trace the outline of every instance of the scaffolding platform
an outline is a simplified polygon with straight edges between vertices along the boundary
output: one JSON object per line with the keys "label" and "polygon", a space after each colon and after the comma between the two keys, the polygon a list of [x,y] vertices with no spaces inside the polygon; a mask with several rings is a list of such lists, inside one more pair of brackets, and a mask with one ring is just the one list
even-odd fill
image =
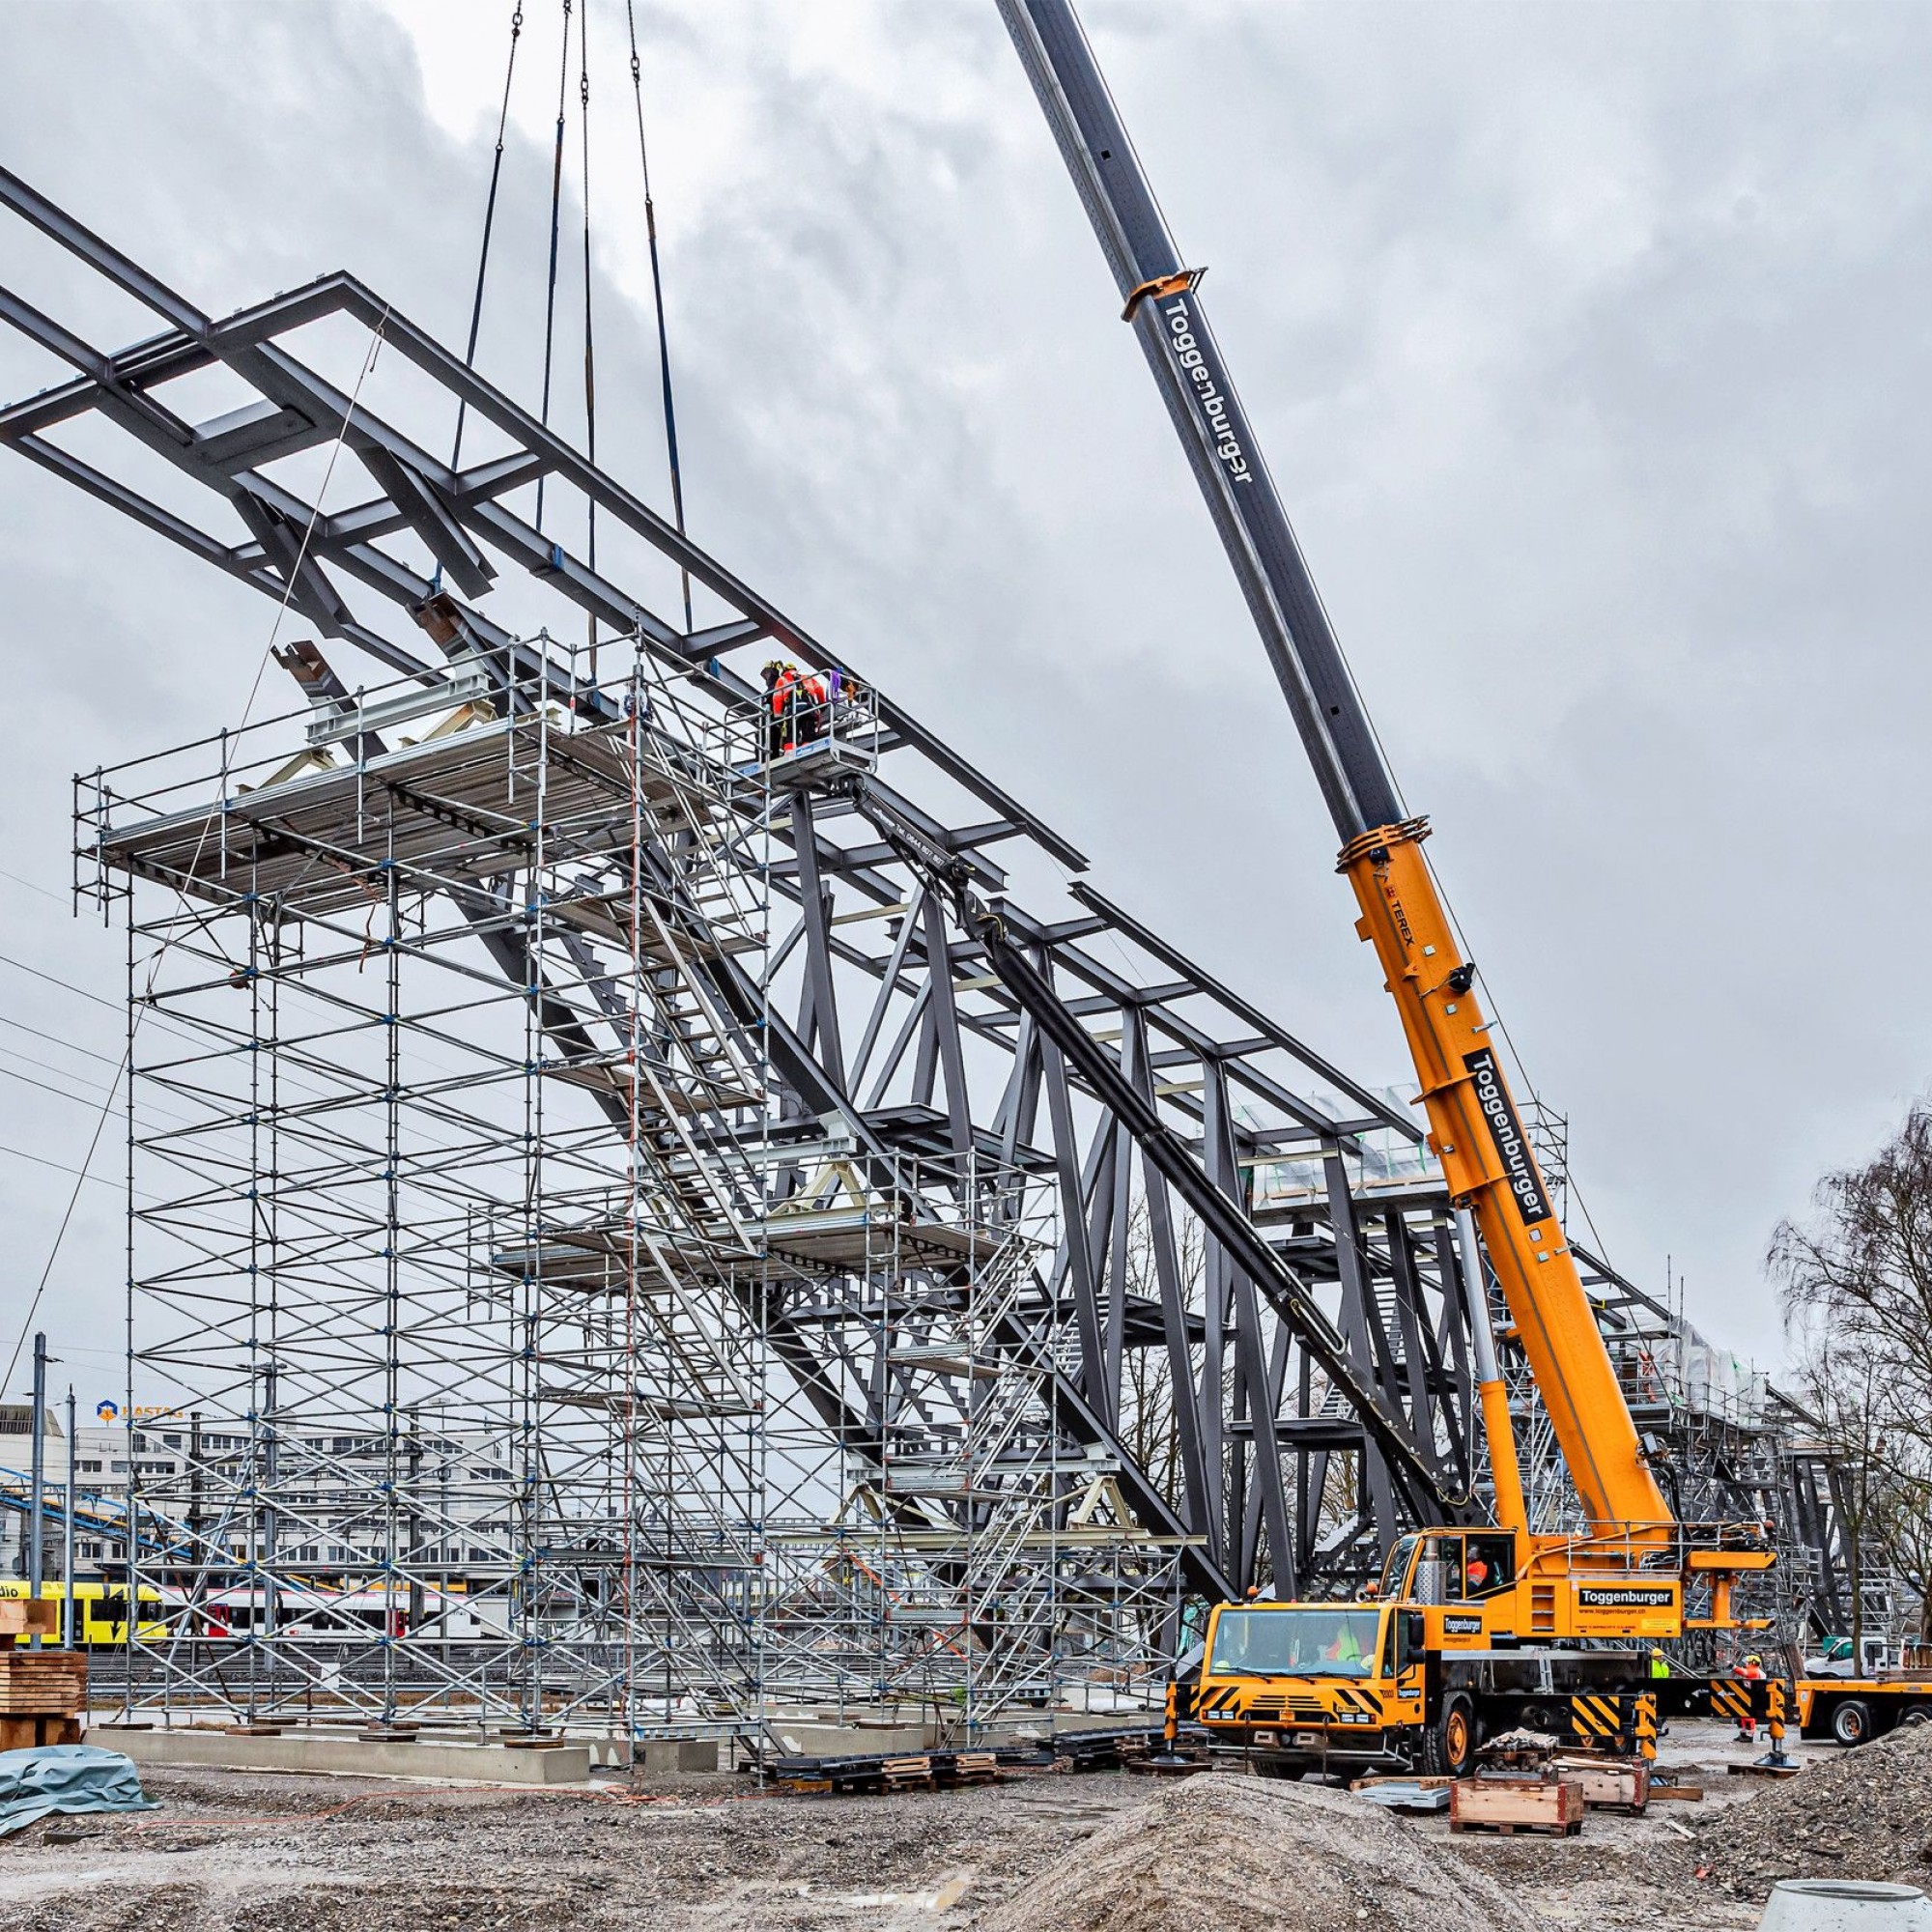
{"label": "scaffolding platform", "polygon": [[[270,903],[283,916],[321,920],[368,909],[391,893],[486,890],[517,862],[591,867],[631,853],[641,828],[724,847],[742,833],[730,772],[708,767],[693,753],[653,764],[625,725],[554,729],[548,718],[519,713],[345,763],[321,763],[327,753],[305,753],[252,784],[230,774],[218,799],[166,809],[167,792],[101,801],[98,839],[81,856],[208,901],[224,902],[244,895]],[[673,965],[680,952],[740,952],[764,941],[724,881],[694,866],[680,881],[684,902],[641,880],[599,888],[592,876],[543,895],[544,918],[642,952],[653,964]]]}
{"label": "scaffolding platform", "polygon": [[865,1269],[867,1264],[886,1255],[895,1256],[904,1265],[963,1268],[993,1259],[1004,1243],[1000,1237],[987,1232],[941,1223],[901,1220],[865,1209],[811,1207],[792,1213],[781,1208],[769,1214],[757,1229],[771,1252],[796,1262],[832,1269]]}

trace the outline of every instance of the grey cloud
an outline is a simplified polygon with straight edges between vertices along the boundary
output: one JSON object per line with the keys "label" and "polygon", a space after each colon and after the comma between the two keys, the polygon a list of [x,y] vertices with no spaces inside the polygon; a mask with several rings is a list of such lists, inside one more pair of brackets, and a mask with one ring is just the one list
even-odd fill
{"label": "grey cloud", "polygon": [[[1915,9],[1739,5],[1163,7],[1092,0],[1089,26],[1185,250],[1206,263],[1222,337],[1410,800],[1437,820],[1436,856],[1534,1077],[1573,1122],[1578,1168],[1612,1256],[1653,1285],[1673,1251],[1706,1323],[1764,1359],[1779,1346],[1756,1257],[1822,1164],[1856,1157],[1925,1079],[1929,1033],[1910,978],[1931,933],[1917,884],[1928,692],[1918,588],[1927,456],[1922,352],[1932,150],[1921,97],[1932,20]],[[743,122],[681,211],[676,152],[661,154],[660,189],[694,529],[707,544],[1020,790],[1094,857],[1097,878],[1367,1078],[1402,1077],[1402,1044],[1329,865],[1331,841],[1274,691],[1076,205],[988,5],[880,4],[878,50],[829,63],[818,33],[837,6],[653,8],[653,69],[675,125],[728,83]],[[491,130],[447,139],[424,114],[411,43],[376,7],[74,4],[12,9],[0,74],[0,156],[216,311],[346,265],[449,340],[466,323]],[[0,467],[0,613],[17,695],[4,718],[10,868],[58,889],[65,876],[67,771],[212,726],[241,708],[273,613],[19,463]],[[482,365],[534,400],[548,150],[513,136]],[[650,320],[599,280],[600,453],[662,501]],[[1,879],[11,952],[118,998],[119,941]],[[95,1188],[60,1271],[64,1314],[112,1310],[121,1270],[111,1194]],[[112,343],[142,329],[124,304],[97,301],[7,224],[0,272]],[[8,1081],[0,1141],[71,1161],[85,1143],[86,1110]],[[19,1280],[51,1239],[62,1178],[0,1159]],[[114,1016],[14,976],[0,1009],[112,1053]],[[10,394],[56,373],[0,343]],[[603,235],[638,214],[615,181],[594,197]]]}

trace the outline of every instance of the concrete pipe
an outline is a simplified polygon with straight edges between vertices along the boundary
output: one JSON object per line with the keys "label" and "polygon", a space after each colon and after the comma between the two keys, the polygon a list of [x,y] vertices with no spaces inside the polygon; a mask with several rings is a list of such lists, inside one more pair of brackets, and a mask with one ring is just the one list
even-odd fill
{"label": "concrete pipe", "polygon": [[1760,1920],[1760,1932],[1932,1932],[1932,1902],[1921,1889],[1911,1886],[1829,1879],[1783,1880],[1776,1885]]}

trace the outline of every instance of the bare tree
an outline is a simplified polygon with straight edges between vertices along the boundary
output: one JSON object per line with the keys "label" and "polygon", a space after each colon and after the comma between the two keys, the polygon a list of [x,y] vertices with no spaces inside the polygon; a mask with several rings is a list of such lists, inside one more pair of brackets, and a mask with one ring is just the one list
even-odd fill
{"label": "bare tree", "polygon": [[1865,1167],[1828,1174],[1818,1184],[1811,1220],[1779,1224],[1767,1257],[1799,1350],[1799,1375],[1806,1405],[1850,1478],[1845,1505],[1855,1655],[1862,1640],[1863,1552],[1872,1548],[1906,1581],[1919,1601],[1920,1641],[1932,1641],[1932,1595],[1926,1564],[1932,1553],[1932,1106],[1915,1104],[1899,1130]]}
{"label": "bare tree", "polygon": [[[1179,1509],[1185,1498],[1173,1371],[1164,1346],[1128,1349],[1123,1364],[1122,1432],[1137,1462],[1151,1477],[1169,1503]],[[1153,1255],[1151,1232],[1145,1201],[1137,1200],[1128,1222],[1126,1256],[1126,1285],[1129,1295],[1157,1302],[1160,1291]],[[1203,1266],[1202,1232],[1191,1216],[1182,1216],[1177,1228],[1177,1255],[1183,1300],[1190,1309],[1198,1307]],[[1191,1399],[1192,1378],[1186,1399]]]}

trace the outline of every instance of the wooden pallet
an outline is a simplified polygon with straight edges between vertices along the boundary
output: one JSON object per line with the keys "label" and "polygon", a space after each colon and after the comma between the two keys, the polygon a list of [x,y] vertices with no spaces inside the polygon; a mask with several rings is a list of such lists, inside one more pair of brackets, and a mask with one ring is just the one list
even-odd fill
{"label": "wooden pallet", "polygon": [[933,1788],[933,1770],[930,1757],[921,1753],[915,1756],[886,1757],[880,1767],[880,1787],[886,1791],[896,1791]]}
{"label": "wooden pallet", "polygon": [[1574,1781],[1559,1779],[1477,1778],[1459,1780],[1451,1785],[1451,1832],[1492,1831],[1508,1836],[1520,1831],[1572,1836],[1581,1832],[1584,1807],[1581,1791]]}

